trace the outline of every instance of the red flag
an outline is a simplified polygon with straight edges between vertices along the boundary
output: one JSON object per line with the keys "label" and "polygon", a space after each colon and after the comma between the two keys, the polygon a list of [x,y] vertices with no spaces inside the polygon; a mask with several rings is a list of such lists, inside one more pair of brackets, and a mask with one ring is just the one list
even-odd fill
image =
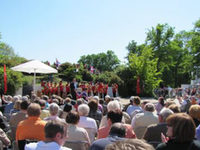
{"label": "red flag", "polygon": [[8,93],[7,92],[7,78],[6,69],[6,65],[4,63],[4,94]]}
{"label": "red flag", "polygon": [[137,81],[136,92],[138,96],[140,93],[140,77],[138,76]]}

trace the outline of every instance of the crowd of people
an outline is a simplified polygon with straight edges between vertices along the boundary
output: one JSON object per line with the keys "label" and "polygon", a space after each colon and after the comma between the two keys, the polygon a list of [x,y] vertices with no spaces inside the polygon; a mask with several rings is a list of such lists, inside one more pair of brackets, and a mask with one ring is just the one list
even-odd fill
{"label": "crowd of people", "polygon": [[[57,82],[53,82],[55,83],[48,81],[49,82],[43,81],[41,82],[42,92],[43,95],[47,95],[50,97],[53,95],[57,95],[63,98],[67,97],[70,94],[74,100],[81,98],[85,98],[89,96],[94,96],[98,95],[101,98],[105,98],[106,94],[107,96],[108,89],[108,85],[107,83],[99,82],[95,83],[91,82],[77,82],[74,78],[72,82],[66,82],[64,86],[62,81],[60,81],[57,85]],[[118,91],[118,87],[117,83],[114,83],[110,86],[112,87],[112,91],[113,97],[116,97]]]}
{"label": "crowd of people", "polygon": [[[166,99],[160,96],[157,101],[146,100],[142,100],[137,96],[131,96],[127,104],[122,103],[119,97],[111,97],[107,95],[101,97],[100,93],[96,94],[92,93],[91,96],[73,98],[73,92],[70,88],[70,92],[66,97],[62,97],[53,92],[53,96],[46,93],[39,95],[33,93],[29,96],[15,95],[17,96],[4,95],[1,99],[2,103],[0,117],[0,140],[3,145],[4,149],[13,148],[11,149],[26,150],[85,150],[127,150],[131,149],[140,150],[199,150],[200,148],[200,109],[199,100],[197,95],[189,95],[185,92],[183,96],[178,96],[175,98]],[[80,92],[84,92],[85,86]],[[76,81],[72,82],[75,86]],[[77,88],[73,89],[77,92]]]}

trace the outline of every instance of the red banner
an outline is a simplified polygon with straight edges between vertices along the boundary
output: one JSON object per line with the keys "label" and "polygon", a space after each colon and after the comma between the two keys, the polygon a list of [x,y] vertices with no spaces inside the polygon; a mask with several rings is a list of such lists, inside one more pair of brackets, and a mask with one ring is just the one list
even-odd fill
{"label": "red banner", "polygon": [[7,78],[6,69],[6,65],[4,63],[4,94],[8,93],[7,92]]}
{"label": "red banner", "polygon": [[141,94],[140,93],[140,77],[138,76],[137,80],[136,91],[137,95]]}

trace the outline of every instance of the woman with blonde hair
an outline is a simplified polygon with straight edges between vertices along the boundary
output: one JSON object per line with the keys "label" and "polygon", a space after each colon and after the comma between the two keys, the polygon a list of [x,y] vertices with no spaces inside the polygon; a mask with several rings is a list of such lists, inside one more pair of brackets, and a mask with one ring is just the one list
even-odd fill
{"label": "woman with blonde hair", "polygon": [[197,104],[194,105],[192,105],[189,109],[189,114],[192,118],[193,119],[196,126],[197,128],[200,123],[200,106]]}

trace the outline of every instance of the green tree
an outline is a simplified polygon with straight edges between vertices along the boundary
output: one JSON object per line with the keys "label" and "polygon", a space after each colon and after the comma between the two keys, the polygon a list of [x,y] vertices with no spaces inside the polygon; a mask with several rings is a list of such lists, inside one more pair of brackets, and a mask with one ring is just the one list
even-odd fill
{"label": "green tree", "polygon": [[174,28],[169,26],[168,24],[159,24],[154,28],[153,26],[152,29],[148,31],[146,40],[146,44],[152,47],[153,53],[154,51],[155,58],[158,58],[157,69],[159,71],[165,68],[165,67],[169,67],[167,65],[172,61],[171,54],[171,49],[169,49],[169,45],[174,35]]}
{"label": "green tree", "polygon": [[110,71],[116,68],[117,66],[120,62],[118,58],[114,53],[113,51],[109,50],[105,53],[93,54],[85,56],[86,55],[82,56],[81,57],[78,61],[79,64],[81,64],[81,63],[88,66],[88,67],[92,66],[97,69],[101,72],[106,71]]}
{"label": "green tree", "polygon": [[131,70],[135,72],[135,74],[133,77],[135,80],[135,82],[137,78],[140,77],[140,88],[144,88],[143,92],[148,95],[152,95],[152,91],[158,86],[161,81],[160,75],[160,71],[157,70],[157,66],[158,60],[157,58],[153,59],[154,54],[153,53],[152,49],[149,47],[145,47],[142,51],[140,56],[138,56],[135,54],[131,54],[129,57],[130,63],[129,63]]}
{"label": "green tree", "polygon": [[61,64],[58,69],[59,76],[62,80],[67,81],[72,81],[74,77],[75,79],[76,75],[76,69],[75,65],[72,64],[68,62],[64,62],[66,63]]}

